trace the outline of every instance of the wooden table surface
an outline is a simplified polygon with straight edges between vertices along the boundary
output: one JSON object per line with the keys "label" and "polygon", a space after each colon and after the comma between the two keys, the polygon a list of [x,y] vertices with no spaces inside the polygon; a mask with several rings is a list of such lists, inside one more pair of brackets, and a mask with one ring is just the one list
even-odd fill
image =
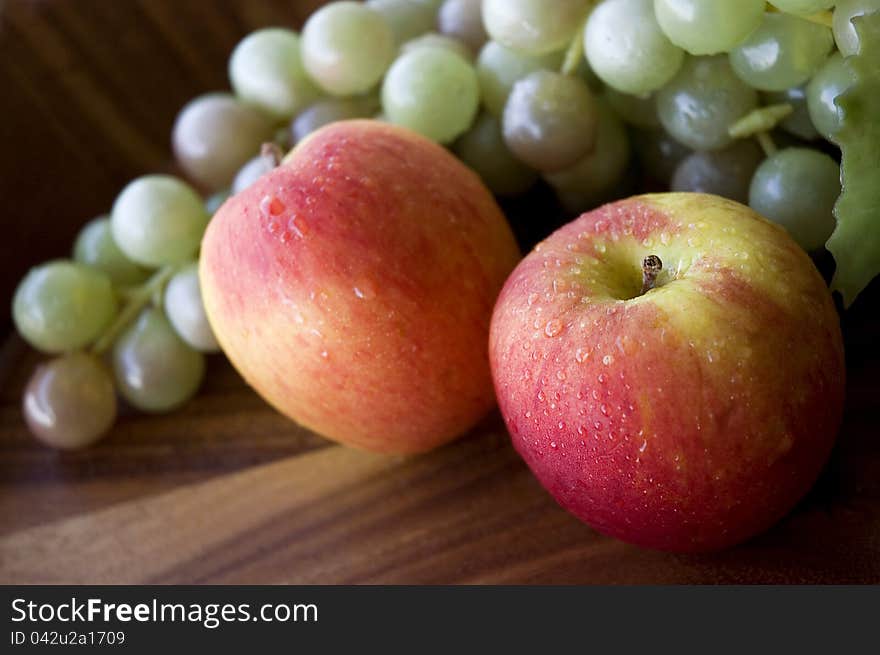
{"label": "wooden table surface", "polygon": [[106,209],[125,181],[138,174],[167,168],[168,134],[176,110],[195,93],[224,87],[224,60],[237,39],[255,26],[299,23],[317,2],[220,0],[58,1],[8,0],[0,9],[0,71],[3,151],[0,155],[0,195],[5,203],[0,271],[0,334],[7,334],[0,347],[0,583],[188,583],[673,583],[880,582],[880,351],[875,343],[880,329],[880,285],[875,285],[845,317],[849,372],[846,419],[832,460],[811,494],[773,530],[735,549],[713,555],[681,556],[642,550],[602,536],[568,515],[543,491],[513,451],[498,415],[491,415],[467,437],[433,453],[409,459],[371,455],[333,445],[279,416],[244,385],[222,356],[212,357],[204,390],[182,410],[167,416],[124,415],[108,438],[90,451],[61,454],[38,445],[27,433],[18,408],[23,384],[39,357],[10,332],[7,316],[11,289],[29,265],[66,252],[79,225]]}

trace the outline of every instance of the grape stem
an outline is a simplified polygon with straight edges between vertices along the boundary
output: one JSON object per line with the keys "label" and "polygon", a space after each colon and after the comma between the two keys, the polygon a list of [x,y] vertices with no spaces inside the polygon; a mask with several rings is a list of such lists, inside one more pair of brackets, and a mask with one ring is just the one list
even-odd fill
{"label": "grape stem", "polygon": [[584,46],[584,34],[587,22],[594,8],[597,0],[592,0],[577,31],[575,33],[566,51],[560,71],[564,75],[575,75],[585,55]]}
{"label": "grape stem", "polygon": [[[833,17],[831,11],[826,10],[810,15],[798,15],[799,18],[821,25],[831,28],[833,25]],[[770,3],[767,3],[766,10],[773,13],[784,13]]]}
{"label": "grape stem", "polygon": [[161,298],[161,291],[165,284],[177,271],[177,266],[169,265],[159,270],[143,284],[137,287],[127,290],[125,295],[126,303],[115,319],[92,346],[91,351],[96,355],[101,355],[109,349],[121,331],[129,325],[146,305],[155,300],[158,293]]}
{"label": "grape stem", "polygon": [[765,131],[761,131],[756,134],[755,137],[758,143],[764,152],[766,157],[770,157],[777,152],[777,148],[769,133]]}

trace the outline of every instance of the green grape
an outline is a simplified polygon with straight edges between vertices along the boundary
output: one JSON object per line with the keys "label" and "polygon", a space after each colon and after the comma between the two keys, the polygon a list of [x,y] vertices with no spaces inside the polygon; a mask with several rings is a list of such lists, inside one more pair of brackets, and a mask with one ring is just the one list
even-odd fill
{"label": "green grape", "polygon": [[503,130],[505,141],[512,152],[522,161],[532,167],[544,172],[553,172],[572,166],[589,153],[595,145],[598,116],[595,100],[583,79],[548,71],[537,71],[518,81],[514,86],[507,103],[503,117]]}
{"label": "green grape", "polygon": [[780,10],[788,13],[806,16],[831,8],[835,4],[836,0],[773,0],[773,5]]}
{"label": "green grape", "polygon": [[809,252],[822,248],[834,229],[833,207],[841,191],[839,166],[831,157],[818,151],[805,148],[788,148],[779,151],[766,159],[757,169],[751,182],[749,193],[749,204],[754,210],[784,227],[799,245]]}
{"label": "green grape", "polygon": [[644,172],[651,180],[664,184],[669,183],[675,170],[681,161],[691,153],[690,149],[680,143],[662,129],[633,130],[633,141],[638,159]]}
{"label": "green grape", "polygon": [[565,48],[576,34],[591,3],[590,0],[554,0],[549,11],[547,0],[483,0],[482,10],[484,26],[491,39],[514,50],[533,55],[547,54]]}
{"label": "green grape", "polygon": [[757,93],[735,75],[725,55],[710,57],[694,57],[687,59],[679,72],[672,81],[657,93],[657,110],[660,121],[669,134],[686,146],[698,150],[720,149],[732,141],[727,128],[757,106]]}
{"label": "green grape", "polygon": [[544,179],[555,188],[562,203],[568,211],[581,212],[593,207],[606,198],[608,193],[618,184],[626,172],[630,155],[629,139],[624,125],[612,110],[605,102],[598,103],[599,115],[596,145],[593,151],[570,168],[557,172],[544,175]]}
{"label": "green grape", "polygon": [[853,82],[851,74],[844,62],[843,56],[839,53],[834,53],[814,76],[807,85],[807,105],[810,117],[818,132],[828,139],[832,139],[834,135],[840,127],[840,112],[834,100],[850,87]]}
{"label": "green grape", "polygon": [[497,117],[502,115],[510,92],[517,81],[536,71],[543,70],[559,70],[563,62],[564,52],[557,52],[535,57],[514,50],[490,40],[482,49],[477,59],[476,67],[483,104],[489,112]]}
{"label": "green grape", "polygon": [[291,125],[292,141],[297,144],[308,135],[323,126],[338,121],[360,118],[368,118],[374,115],[380,106],[378,98],[373,95],[347,98],[330,98],[316,102],[298,115]]}
{"label": "green grape", "polygon": [[432,32],[430,32],[407,42],[400,48],[400,53],[404,54],[418,48],[431,47],[445,49],[459,55],[468,62],[472,62],[474,57],[470,48],[462,42],[454,38]]}
{"label": "green grape", "polygon": [[683,159],[674,172],[671,184],[672,191],[709,193],[727,198],[745,204],[749,199],[749,188],[754,172],[764,157],[761,149],[753,139],[737,140],[722,150],[696,152]]}
{"label": "green grape", "polygon": [[255,31],[240,41],[232,53],[229,63],[229,76],[232,88],[239,98],[260,108],[277,118],[289,118],[318,97],[320,93],[306,73],[301,60],[299,36],[293,31],[280,28],[268,28]]}
{"label": "green grape", "polygon": [[441,6],[437,15],[437,25],[440,33],[457,39],[465,44],[475,53],[485,44],[488,38],[483,25],[481,9],[481,0],[445,0]]}
{"label": "green grape", "polygon": [[302,33],[301,51],[305,68],[316,83],[331,95],[344,96],[366,92],[380,80],[394,57],[394,36],[387,22],[380,13],[358,2],[342,1],[331,3],[320,8],[307,20]]}
{"label": "green grape", "polygon": [[244,163],[260,150],[261,144],[272,139],[274,131],[273,122],[267,114],[242,102],[229,94],[216,93],[198,97],[190,102],[181,110],[174,125],[172,137],[175,155],[178,162],[187,175],[210,190],[216,190],[228,187],[236,173]]}
{"label": "green grape", "polygon": [[138,409],[149,412],[167,412],[183,404],[196,393],[204,377],[205,365],[204,356],[191,348],[179,337],[161,311],[152,308],[144,311],[136,321],[115,343],[113,351],[114,372],[119,390],[129,403]]}
{"label": "green grape", "polygon": [[89,446],[105,435],[115,421],[117,409],[116,394],[112,378],[100,359],[93,355],[80,352],[74,352],[55,359],[36,368],[24,391],[22,407],[24,417],[29,428],[37,439],[54,448],[70,450]]}
{"label": "green grape", "polygon": [[390,27],[394,38],[395,45],[399,47],[404,43],[430,31],[434,28],[437,13],[436,9],[427,4],[416,2],[412,0],[366,0],[365,5],[380,14],[386,21]]}
{"label": "green grape", "polygon": [[149,271],[130,260],[119,248],[113,239],[109,217],[103,216],[93,220],[83,227],[76,239],[73,251],[73,259],[77,262],[91,267],[107,275],[113,284],[121,286],[130,286],[144,281],[149,276]]}
{"label": "green grape", "polygon": [[204,352],[215,352],[220,349],[209,322],[203,304],[199,281],[198,262],[193,262],[176,273],[167,284],[164,294],[164,307],[167,318],[181,339],[194,349]]}
{"label": "green grape", "polygon": [[672,42],[693,55],[709,55],[726,52],[737,45],[759,26],[764,15],[765,0],[654,0],[656,18],[664,32]]}
{"label": "green grape", "polygon": [[115,200],[112,211],[111,224],[113,238],[121,250],[131,259],[145,266],[156,267],[185,262],[193,256],[198,248],[204,231],[210,218],[201,199],[193,189],[177,178],[163,175],[150,175],[138,178],[127,185]]}
{"label": "green grape", "polygon": [[56,260],[31,269],[19,284],[14,295],[12,309],[13,320],[20,335],[33,347],[46,353],[60,353],[84,347],[96,340],[117,314],[117,303],[110,279],[107,275],[88,266],[66,260]]}
{"label": "green grape", "polygon": [[851,21],[854,17],[872,13],[880,10],[880,0],[837,0],[833,15],[833,32],[835,41],[840,52],[845,56],[855,55],[859,50],[859,38]]}
{"label": "green grape", "polygon": [[456,54],[442,48],[417,48],[402,55],[395,61],[385,78],[382,89],[382,103],[384,112],[392,123],[404,126],[440,143],[449,143],[467,130],[476,116],[479,106],[479,86],[473,66]]}
{"label": "green grape", "polygon": [[277,165],[273,157],[269,156],[265,156],[261,154],[248,161],[239,171],[233,181],[231,190],[233,195],[237,194],[249,187],[261,177],[274,169]]}
{"label": "green grape", "polygon": [[802,86],[788,88],[783,91],[762,93],[762,98],[765,105],[790,104],[793,109],[792,113],[780,121],[779,127],[789,133],[806,140],[812,140],[820,136],[810,117],[807,104],[807,95],[806,88]]}
{"label": "green grape", "polygon": [[604,97],[607,102],[623,121],[636,127],[647,128],[656,128],[661,126],[657,115],[655,95],[637,96],[620,92],[608,86],[604,92]]}
{"label": "green grape", "polygon": [[779,91],[804,84],[823,63],[833,47],[833,37],[829,28],[789,14],[768,13],[759,27],[729,53],[730,61],[735,73],[745,82],[755,88],[767,91]]}
{"label": "green grape", "polygon": [[603,82],[621,92],[639,95],[649,93],[663,86],[674,76],[681,66],[684,59],[684,52],[667,38],[661,30],[655,17],[651,0],[607,0],[596,7],[589,17],[584,34],[584,51],[592,69]]}
{"label": "green grape", "polygon": [[480,115],[471,129],[459,138],[454,145],[455,154],[467,165],[478,173],[488,188],[497,195],[508,196],[520,194],[532,187],[537,180],[537,173],[519,161],[507,148],[498,119],[487,113]]}
{"label": "green grape", "polygon": [[213,194],[206,199],[204,205],[209,216],[213,216],[231,195],[231,190],[225,189],[226,190],[219,191]]}

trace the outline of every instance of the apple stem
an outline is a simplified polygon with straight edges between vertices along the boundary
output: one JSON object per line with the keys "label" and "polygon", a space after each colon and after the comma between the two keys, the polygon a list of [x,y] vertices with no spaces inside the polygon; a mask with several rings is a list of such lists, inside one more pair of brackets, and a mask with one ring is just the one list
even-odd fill
{"label": "apple stem", "polygon": [[662,260],[656,255],[650,255],[645,257],[642,263],[643,280],[641,294],[644,294],[655,287],[657,278],[662,269]]}
{"label": "apple stem", "polygon": [[261,157],[269,159],[273,168],[279,166],[283,158],[284,154],[279,145],[273,142],[267,142],[262,144],[260,154]]}

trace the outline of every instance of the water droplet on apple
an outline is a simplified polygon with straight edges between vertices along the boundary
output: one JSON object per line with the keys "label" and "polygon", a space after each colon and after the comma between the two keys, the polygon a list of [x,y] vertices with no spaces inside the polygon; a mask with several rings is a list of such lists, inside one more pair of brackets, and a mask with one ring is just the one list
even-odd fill
{"label": "water droplet on apple", "polygon": [[530,410],[526,410],[524,413],[524,417],[528,419],[532,417],[532,413]]}
{"label": "water droplet on apple", "polygon": [[546,336],[552,338],[558,335],[562,330],[562,323],[557,319],[552,319],[548,321],[545,327],[545,332]]}
{"label": "water droplet on apple", "polygon": [[528,306],[530,307],[537,301],[539,296],[538,294],[533,292],[528,296],[527,301]]}
{"label": "water droplet on apple", "polygon": [[589,355],[589,351],[583,348],[578,348],[575,354],[575,358],[578,363],[582,363],[588,359]]}
{"label": "water droplet on apple", "polygon": [[557,444],[555,441],[551,441],[550,443],[550,447],[555,450],[556,448],[557,450]]}
{"label": "water droplet on apple", "polygon": [[285,205],[274,195],[268,194],[261,199],[259,207],[261,214],[265,217],[280,215],[285,209]]}
{"label": "water droplet on apple", "polygon": [[609,410],[607,405],[603,403],[603,404],[600,405],[600,410],[603,415],[607,417],[609,416]]}
{"label": "water droplet on apple", "polygon": [[639,448],[639,452],[641,453],[645,452],[645,451],[647,447],[647,440],[643,440],[643,441],[640,447]]}
{"label": "water droplet on apple", "polygon": [[560,430],[564,430],[566,425],[565,422],[561,421],[558,424],[558,429]]}
{"label": "water droplet on apple", "polygon": [[566,375],[564,371],[563,370],[559,370],[558,372],[557,370],[556,376],[558,380],[562,381],[566,379]]}
{"label": "water droplet on apple", "polygon": [[544,402],[546,398],[546,396],[543,390],[539,390],[537,394],[537,400],[540,402]]}
{"label": "water droplet on apple", "polygon": [[602,362],[603,364],[607,366],[613,363],[613,356],[609,354],[608,354],[603,357]]}
{"label": "water droplet on apple", "polygon": [[[604,384],[606,380],[604,373],[600,373],[597,377],[597,381],[601,384]],[[594,393],[595,395],[595,391],[594,389]]]}

